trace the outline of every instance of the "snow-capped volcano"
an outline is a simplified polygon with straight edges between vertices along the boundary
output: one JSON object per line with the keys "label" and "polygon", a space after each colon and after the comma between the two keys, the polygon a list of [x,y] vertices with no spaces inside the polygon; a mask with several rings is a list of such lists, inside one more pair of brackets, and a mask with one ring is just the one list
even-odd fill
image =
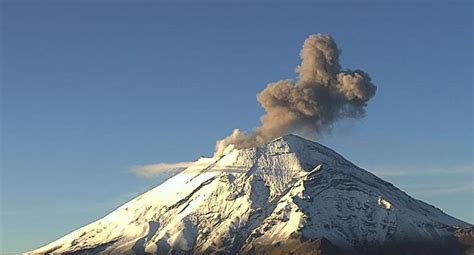
{"label": "snow-capped volcano", "polygon": [[400,254],[460,254],[462,249],[457,245],[456,232],[471,225],[445,214],[441,210],[411,197],[391,184],[356,166],[329,148],[293,135],[285,135],[257,148],[241,149],[227,148],[223,156],[211,158],[201,158],[189,167],[157,187],[130,201],[103,218],[77,230],[31,253],[39,253],[169,254],[326,254],[353,253]]}

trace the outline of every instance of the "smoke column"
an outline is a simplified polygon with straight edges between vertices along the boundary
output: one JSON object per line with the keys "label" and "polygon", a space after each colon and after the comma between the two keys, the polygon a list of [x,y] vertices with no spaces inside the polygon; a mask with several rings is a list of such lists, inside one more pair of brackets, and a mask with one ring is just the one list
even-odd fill
{"label": "smoke column", "polygon": [[266,88],[256,96],[266,113],[260,119],[261,125],[257,127],[250,134],[237,129],[230,135],[223,139],[216,142],[215,156],[220,156],[228,145],[233,144],[235,148],[245,148],[257,146],[265,143],[288,132],[309,132],[315,135],[328,128],[336,121],[343,118],[360,118],[364,116],[367,103],[375,94],[376,86],[372,83],[368,74],[360,70],[342,70],[339,61],[340,51],[331,36],[323,34],[317,34],[307,37],[300,53],[301,63],[296,69],[299,77],[297,81],[291,80],[282,80],[268,84]]}

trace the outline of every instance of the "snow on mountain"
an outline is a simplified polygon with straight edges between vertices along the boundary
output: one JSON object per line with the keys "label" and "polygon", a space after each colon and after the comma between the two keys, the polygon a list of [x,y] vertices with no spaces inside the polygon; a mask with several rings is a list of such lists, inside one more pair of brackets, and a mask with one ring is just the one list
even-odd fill
{"label": "snow on mountain", "polygon": [[456,244],[455,232],[470,225],[446,214],[434,207],[411,197],[391,184],[356,166],[329,148],[293,135],[286,135],[260,147],[245,149],[235,149],[229,146],[222,157],[201,158],[189,167],[157,187],[137,197],[101,219],[83,227],[31,253],[48,253],[157,254],[269,254],[308,253],[313,254],[338,253],[419,254],[433,254],[429,251],[457,254],[462,251]]}

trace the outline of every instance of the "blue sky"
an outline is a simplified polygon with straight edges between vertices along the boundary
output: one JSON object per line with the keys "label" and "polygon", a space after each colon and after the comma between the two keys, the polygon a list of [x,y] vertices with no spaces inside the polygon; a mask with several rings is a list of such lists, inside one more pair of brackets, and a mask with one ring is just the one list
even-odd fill
{"label": "blue sky", "polygon": [[1,252],[19,252],[38,247],[98,218],[135,196],[160,183],[160,178],[139,178],[130,171],[131,166],[161,162],[188,161],[203,155],[211,155],[215,141],[227,135],[235,128],[250,130],[258,124],[262,110],[254,96],[270,82],[297,76],[293,69],[299,62],[299,51],[305,38],[312,33],[330,33],[342,50],[342,67],[367,70],[378,87],[377,94],[369,103],[367,117],[359,121],[345,121],[336,125],[331,133],[321,138],[320,142],[331,147],[355,163],[375,173],[416,197],[468,222],[474,223],[473,124],[472,6],[471,1],[443,3],[405,1],[401,2],[285,2],[271,3],[229,2],[171,3],[167,2],[129,1],[3,1],[1,12],[1,147]]}

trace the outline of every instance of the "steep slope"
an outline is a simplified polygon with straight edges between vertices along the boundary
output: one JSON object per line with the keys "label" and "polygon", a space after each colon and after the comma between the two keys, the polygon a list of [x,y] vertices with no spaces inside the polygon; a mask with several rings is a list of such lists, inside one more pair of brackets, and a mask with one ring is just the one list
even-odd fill
{"label": "steep slope", "polygon": [[431,254],[438,252],[455,254],[462,252],[456,244],[455,231],[468,224],[445,214],[439,209],[412,198],[391,184],[354,165],[330,149],[321,145],[293,135],[286,135],[260,147],[239,150],[228,147],[223,156],[216,158],[201,158],[188,168],[157,187],[137,197],[103,218],[71,233],[33,252],[40,253],[167,254],[204,254],[213,253],[234,254],[239,253],[248,254],[307,253],[316,254],[354,252],[364,253],[403,254],[403,251],[419,254]]}

